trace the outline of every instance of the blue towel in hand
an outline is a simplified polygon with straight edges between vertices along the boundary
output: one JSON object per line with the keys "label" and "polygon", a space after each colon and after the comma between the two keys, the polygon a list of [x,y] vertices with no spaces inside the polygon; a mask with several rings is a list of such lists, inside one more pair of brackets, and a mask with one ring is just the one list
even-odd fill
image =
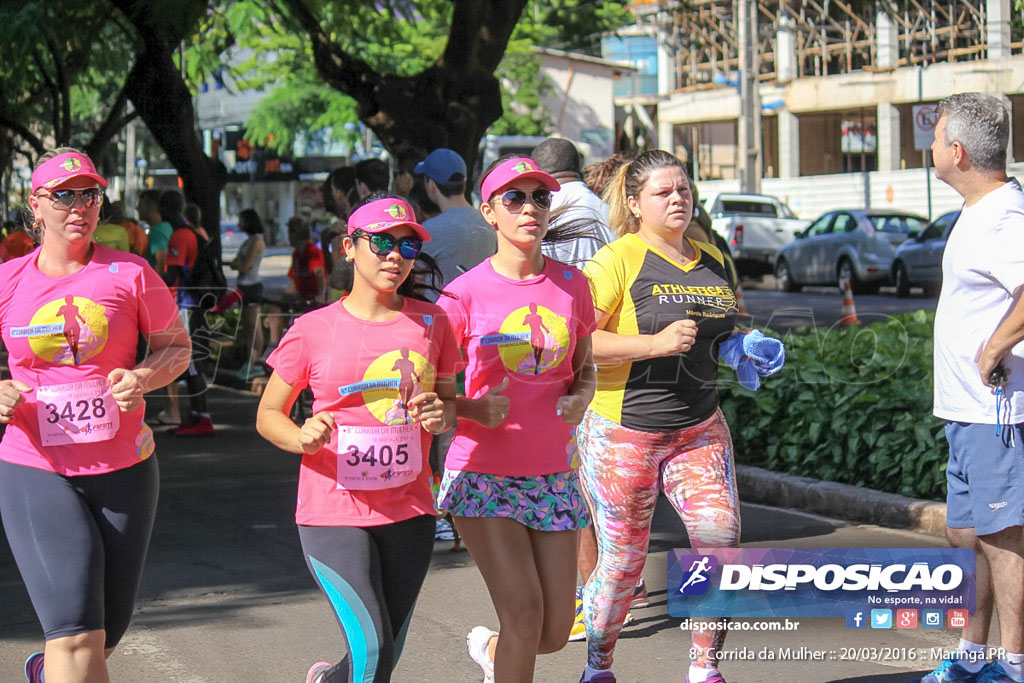
{"label": "blue towel in hand", "polygon": [[754,365],[760,376],[769,376],[776,373],[783,367],[785,360],[785,349],[783,343],[778,339],[767,337],[757,330],[753,330],[743,336],[742,345],[744,354]]}
{"label": "blue towel in hand", "polygon": [[784,346],[780,340],[768,337],[756,330],[746,333],[733,333],[720,347],[719,356],[727,365],[735,370],[742,387],[757,391],[760,385],[760,377],[776,373],[783,366],[785,358]]}

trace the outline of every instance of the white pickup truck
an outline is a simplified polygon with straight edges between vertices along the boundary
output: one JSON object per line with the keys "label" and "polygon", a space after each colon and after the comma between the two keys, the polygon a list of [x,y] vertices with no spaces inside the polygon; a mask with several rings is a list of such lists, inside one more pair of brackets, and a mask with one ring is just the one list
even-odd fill
{"label": "white pickup truck", "polygon": [[741,276],[759,277],[772,272],[777,251],[784,244],[793,240],[796,233],[805,228],[809,221],[797,219],[789,208],[777,198],[768,195],[729,193],[713,193],[704,198],[702,202],[712,222],[712,228],[728,242],[732,257]]}

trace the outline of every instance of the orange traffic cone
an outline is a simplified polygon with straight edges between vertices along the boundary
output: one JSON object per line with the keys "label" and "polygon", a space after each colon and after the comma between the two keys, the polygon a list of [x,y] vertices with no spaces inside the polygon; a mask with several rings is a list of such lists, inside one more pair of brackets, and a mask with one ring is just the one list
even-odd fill
{"label": "orange traffic cone", "polygon": [[745,305],[742,288],[738,286],[735,289],[735,295],[737,306],[737,313],[740,315],[749,315]]}
{"label": "orange traffic cone", "polygon": [[849,280],[845,279],[840,282],[843,293],[843,298],[841,311],[840,324],[844,326],[859,325],[860,323],[856,312],[851,285]]}

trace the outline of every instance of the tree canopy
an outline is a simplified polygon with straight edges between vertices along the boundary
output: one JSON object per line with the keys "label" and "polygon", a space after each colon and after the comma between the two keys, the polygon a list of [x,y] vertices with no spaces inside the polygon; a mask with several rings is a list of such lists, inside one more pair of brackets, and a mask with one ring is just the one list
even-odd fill
{"label": "tree canopy", "polygon": [[[296,25],[308,30],[314,18],[326,39],[333,41],[340,53],[359,56],[366,68],[384,79],[391,77],[410,79],[431,69],[451,46],[453,23],[460,20],[459,3],[443,0],[371,3],[338,1],[322,2],[296,0],[282,3],[282,10],[293,22],[282,22],[280,15],[268,12],[263,3],[233,2],[211,21],[234,35],[236,47],[246,55],[233,69],[239,87],[269,91],[254,109],[247,122],[248,137],[284,152],[309,131],[322,131],[335,140],[344,142],[348,134],[342,124],[360,120],[359,99],[337,88],[323,89],[324,78],[316,67],[315,42],[295,30]],[[501,113],[489,130],[496,133],[548,134],[553,126],[552,114],[541,106],[541,98],[548,87],[541,76],[534,46],[551,46],[597,53],[596,35],[631,23],[632,17],[622,2],[594,2],[590,0],[530,0],[513,28],[498,66]],[[456,42],[472,38],[467,34],[456,34]]]}
{"label": "tree canopy", "polygon": [[[83,148],[103,164],[102,153],[109,142],[133,116],[126,112],[127,97],[123,90],[123,74],[132,50],[123,38],[124,27],[109,12],[100,12],[87,4],[63,2],[55,3],[0,4],[0,26],[3,32],[4,55],[0,60],[0,139],[0,168],[7,169],[17,153],[30,163],[49,146],[75,145]],[[63,26],[75,26],[77,30],[66,35]],[[107,45],[104,49],[94,49],[97,40]]]}
{"label": "tree canopy", "polygon": [[285,150],[300,136],[352,137],[351,124],[360,120],[370,127],[392,152],[445,145],[459,150],[471,161],[479,138],[493,124],[495,132],[546,133],[551,129],[551,115],[539,105],[543,85],[533,47],[593,48],[593,35],[619,26],[630,19],[624,3],[583,0],[385,0],[369,3],[359,0],[177,0],[173,3],[144,0],[57,0],[47,3],[0,3],[0,45],[0,168],[11,169],[12,156],[19,153],[30,163],[49,146],[70,144],[81,147],[112,171],[120,161],[110,142],[131,118],[139,117],[182,177],[186,194],[215,219],[225,170],[203,153],[193,106],[194,88],[224,67],[225,53],[240,57],[232,63],[238,86],[267,92],[248,120],[249,137]]}

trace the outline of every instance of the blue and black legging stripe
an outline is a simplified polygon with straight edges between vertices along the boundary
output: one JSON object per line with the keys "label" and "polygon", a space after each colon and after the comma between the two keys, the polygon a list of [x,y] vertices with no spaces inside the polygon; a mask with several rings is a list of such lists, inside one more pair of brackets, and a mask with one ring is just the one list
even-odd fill
{"label": "blue and black legging stripe", "polygon": [[430,564],[434,540],[435,516],[425,515],[392,524],[370,527],[327,527],[299,526],[300,539],[308,568],[329,601],[345,636],[348,652],[324,678],[324,683],[387,683],[400,656],[416,600]]}

